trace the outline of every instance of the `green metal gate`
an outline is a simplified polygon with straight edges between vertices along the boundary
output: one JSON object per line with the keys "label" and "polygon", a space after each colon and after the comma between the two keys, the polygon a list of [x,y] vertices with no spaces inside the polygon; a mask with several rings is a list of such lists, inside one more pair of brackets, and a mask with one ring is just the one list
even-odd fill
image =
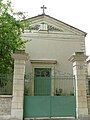
{"label": "green metal gate", "polygon": [[50,117],[48,118],[53,117],[75,117],[76,112],[74,111],[76,111],[75,108],[76,108],[75,105],[75,96],[57,96],[59,97],[55,96],[25,96],[24,115],[25,118],[35,118],[46,117]]}
{"label": "green metal gate", "polygon": [[[39,78],[36,74],[37,79],[28,75],[26,75],[25,84],[25,90],[24,107],[24,118],[32,118],[49,117],[47,118],[56,117],[75,117],[76,113],[76,103],[74,83],[74,76],[65,76],[55,77],[50,77],[50,76],[50,75],[44,79],[45,76]],[[37,83],[33,83],[36,82],[35,79],[37,80],[41,80]],[[41,82],[47,82],[45,84]],[[44,90],[40,88],[40,87],[44,88]],[[49,87],[51,88],[48,90],[47,90],[48,88]],[[40,90],[35,90],[35,89],[39,89]],[[49,86],[48,87],[45,87],[45,86]],[[47,70],[50,71],[50,69]],[[40,81],[41,83],[39,84]],[[33,87],[35,86],[36,88]],[[46,81],[44,81],[45,79]],[[44,86],[42,85],[46,85]],[[39,87],[36,87],[37,86]]]}

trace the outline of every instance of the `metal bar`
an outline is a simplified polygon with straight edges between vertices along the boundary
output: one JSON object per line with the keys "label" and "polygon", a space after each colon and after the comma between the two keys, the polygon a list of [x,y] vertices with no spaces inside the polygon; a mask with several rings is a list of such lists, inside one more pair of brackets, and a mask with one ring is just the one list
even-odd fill
{"label": "metal bar", "polygon": [[[34,81],[35,79],[36,78],[30,75],[25,75],[25,90],[27,93],[28,94],[24,93],[27,95],[31,95],[29,96],[33,95],[38,96],[50,96],[53,94],[49,92],[52,91],[50,92],[54,91],[53,95],[56,96],[74,96],[75,94],[75,77],[73,76],[63,76],[51,77],[49,81],[49,77],[38,77],[37,82],[36,80],[36,84]],[[53,82],[54,86],[53,84],[54,87],[52,87],[52,81],[55,81]],[[37,87],[35,88],[35,83]],[[50,89],[54,89],[55,90],[50,90]],[[34,88],[33,90],[32,89],[33,88]],[[33,91],[33,93],[31,92]]]}

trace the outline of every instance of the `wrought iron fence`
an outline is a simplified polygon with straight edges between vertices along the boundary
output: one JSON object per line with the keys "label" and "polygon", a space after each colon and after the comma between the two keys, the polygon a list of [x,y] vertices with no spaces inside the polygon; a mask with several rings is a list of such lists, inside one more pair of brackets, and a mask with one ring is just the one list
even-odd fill
{"label": "wrought iron fence", "polygon": [[12,93],[12,89],[13,83],[12,85],[13,81],[13,74],[4,74],[0,73],[0,95],[11,95]]}
{"label": "wrought iron fence", "polygon": [[30,96],[74,96],[75,94],[75,77],[73,76],[68,76],[70,75],[66,76],[50,77],[51,78],[47,77],[40,77],[36,78],[30,75],[25,75],[25,95]]}

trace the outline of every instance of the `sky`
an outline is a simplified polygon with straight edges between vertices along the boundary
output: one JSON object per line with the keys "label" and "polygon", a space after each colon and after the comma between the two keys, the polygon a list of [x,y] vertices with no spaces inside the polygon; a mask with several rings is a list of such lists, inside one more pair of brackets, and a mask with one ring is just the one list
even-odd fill
{"label": "sky", "polygon": [[86,54],[90,56],[90,15],[89,17],[90,13],[90,0],[11,0],[14,6],[15,11],[19,11],[26,12],[28,15],[28,17],[32,17],[42,14],[43,10],[42,12],[41,6],[45,5],[48,8],[45,10],[45,14],[55,18],[66,23],[83,31],[87,33],[87,35],[85,39],[86,49]]}

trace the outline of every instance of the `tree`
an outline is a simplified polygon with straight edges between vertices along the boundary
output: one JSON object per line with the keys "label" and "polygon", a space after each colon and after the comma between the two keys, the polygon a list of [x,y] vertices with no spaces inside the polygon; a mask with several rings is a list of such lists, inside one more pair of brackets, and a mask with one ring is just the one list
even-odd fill
{"label": "tree", "polygon": [[[23,21],[22,23],[21,21],[16,19],[14,15],[15,15],[13,11],[12,5],[10,1],[8,0],[7,1],[7,3],[3,3],[3,0],[0,0],[0,73],[8,73],[12,72],[13,68],[13,62],[11,56],[11,52],[12,54],[15,50],[20,49],[25,47],[25,42],[27,41],[23,40],[22,39],[20,36],[21,34],[24,30],[25,25]],[[21,15],[23,14],[20,12],[16,14]]]}

